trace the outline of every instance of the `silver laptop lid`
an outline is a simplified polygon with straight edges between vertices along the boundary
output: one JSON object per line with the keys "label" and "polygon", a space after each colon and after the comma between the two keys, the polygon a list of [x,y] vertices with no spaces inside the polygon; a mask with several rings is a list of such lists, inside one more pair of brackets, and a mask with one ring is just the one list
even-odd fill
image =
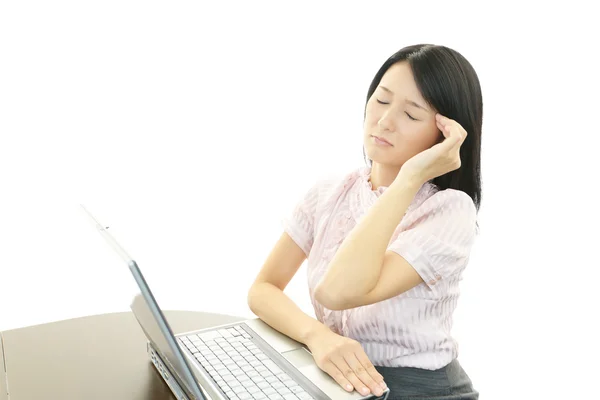
{"label": "silver laptop lid", "polygon": [[184,388],[191,399],[200,400],[207,400],[203,395],[189,365],[177,343],[171,328],[166,320],[137,264],[119,244],[103,225],[82,205],[80,205],[96,226],[97,230],[127,264],[140,289],[141,295],[144,301],[142,301],[139,295],[134,298],[132,309],[147,337],[153,343],[163,359],[173,371]]}

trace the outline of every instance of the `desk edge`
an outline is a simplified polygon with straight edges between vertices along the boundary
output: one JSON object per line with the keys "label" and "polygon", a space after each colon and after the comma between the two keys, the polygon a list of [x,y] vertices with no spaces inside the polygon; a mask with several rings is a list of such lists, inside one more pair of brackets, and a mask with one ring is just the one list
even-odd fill
{"label": "desk edge", "polygon": [[1,331],[0,334],[0,391],[0,400],[9,400],[8,387],[8,378],[6,368],[5,354],[4,339]]}

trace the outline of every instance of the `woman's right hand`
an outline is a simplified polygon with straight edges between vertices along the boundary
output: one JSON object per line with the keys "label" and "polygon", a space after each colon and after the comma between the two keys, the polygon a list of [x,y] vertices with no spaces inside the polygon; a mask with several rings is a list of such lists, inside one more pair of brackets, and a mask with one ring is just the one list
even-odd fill
{"label": "woman's right hand", "polygon": [[329,375],[343,388],[351,393],[355,388],[360,393],[365,396],[370,393],[380,396],[386,388],[382,375],[378,372],[368,358],[359,342],[354,340],[337,334],[327,329],[312,337],[309,343],[306,343],[314,358],[318,366]]}

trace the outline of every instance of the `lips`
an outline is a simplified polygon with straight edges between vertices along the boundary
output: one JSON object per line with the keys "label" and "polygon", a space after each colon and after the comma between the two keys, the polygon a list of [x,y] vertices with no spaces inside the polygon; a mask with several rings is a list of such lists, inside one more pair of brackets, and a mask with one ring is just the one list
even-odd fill
{"label": "lips", "polygon": [[392,143],[385,139],[385,138],[373,135],[370,135],[373,137],[390,145],[392,145]]}

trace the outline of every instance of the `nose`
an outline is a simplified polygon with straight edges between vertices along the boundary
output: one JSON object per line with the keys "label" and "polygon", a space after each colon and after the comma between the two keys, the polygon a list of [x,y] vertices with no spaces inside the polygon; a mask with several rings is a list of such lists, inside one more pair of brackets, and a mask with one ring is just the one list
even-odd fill
{"label": "nose", "polygon": [[389,112],[387,112],[379,119],[378,124],[378,126],[381,131],[393,131],[394,129],[394,124],[392,119],[389,114]]}

